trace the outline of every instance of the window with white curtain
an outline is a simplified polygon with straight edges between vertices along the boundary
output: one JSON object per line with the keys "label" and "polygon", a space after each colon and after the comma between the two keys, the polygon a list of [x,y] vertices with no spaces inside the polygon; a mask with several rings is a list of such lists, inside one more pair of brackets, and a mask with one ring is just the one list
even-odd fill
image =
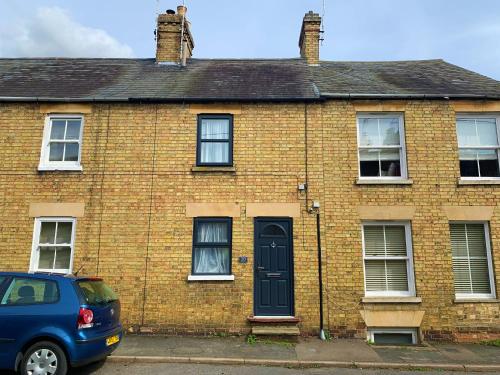
{"label": "window with white curtain", "polygon": [[231,166],[233,161],[232,151],[233,147],[232,131],[233,123],[231,115],[199,115],[198,120],[198,134],[197,157],[197,166]]}
{"label": "window with white curtain", "polygon": [[492,267],[490,241],[488,227],[487,223],[459,223],[450,223],[450,230],[453,266],[455,291],[457,298],[495,298],[493,270]]}
{"label": "window with white curtain", "polygon": [[365,290],[366,296],[415,296],[412,255],[410,223],[381,222],[363,223],[363,245],[365,280]]}
{"label": "window with white curtain", "polygon": [[396,114],[358,114],[357,118],[358,130],[359,172],[360,178],[393,179],[407,179],[404,133],[403,116]]}
{"label": "window with white curtain", "polygon": [[35,222],[30,270],[33,271],[40,271],[66,274],[71,273],[73,260],[75,229],[76,220],[73,218],[36,218]]}
{"label": "window with white curtain", "polygon": [[459,151],[460,167],[461,178],[500,178],[499,155],[500,150],[499,133],[499,118],[494,116],[475,117],[467,116],[461,116],[457,118],[457,131]]}
{"label": "window with white curtain", "polygon": [[46,118],[39,170],[81,170],[81,146],[82,140],[83,116],[63,115],[51,115]]}
{"label": "window with white curtain", "polygon": [[232,222],[230,218],[195,218],[194,223],[194,229],[192,271],[192,275],[231,275],[231,252]]}

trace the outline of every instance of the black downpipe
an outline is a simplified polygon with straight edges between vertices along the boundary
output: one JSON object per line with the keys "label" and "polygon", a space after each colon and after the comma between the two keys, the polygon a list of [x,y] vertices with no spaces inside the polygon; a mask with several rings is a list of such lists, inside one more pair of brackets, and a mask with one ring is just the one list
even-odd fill
{"label": "black downpipe", "polygon": [[323,305],[323,290],[322,267],[322,254],[321,247],[320,224],[320,214],[319,209],[316,213],[317,235],[318,260],[318,266],[319,288],[319,299],[320,309],[319,313],[320,321],[320,337],[323,341],[326,339],[324,331]]}

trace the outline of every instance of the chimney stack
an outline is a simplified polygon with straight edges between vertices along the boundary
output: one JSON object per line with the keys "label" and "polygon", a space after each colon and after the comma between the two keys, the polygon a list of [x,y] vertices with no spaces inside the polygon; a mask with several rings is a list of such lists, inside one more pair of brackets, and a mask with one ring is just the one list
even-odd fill
{"label": "chimney stack", "polygon": [[194,48],[194,44],[192,36],[190,32],[190,25],[185,16],[187,8],[181,5],[177,7],[177,13],[172,10],[168,10],[164,13],[159,15],[157,20],[156,41],[157,39],[156,62],[160,64],[180,64],[185,65],[187,60],[192,56],[192,51]]}
{"label": "chimney stack", "polygon": [[321,17],[316,13],[310,11],[304,15],[300,36],[299,43],[300,53],[301,57],[305,59],[309,65],[319,65],[319,51],[321,23]]}

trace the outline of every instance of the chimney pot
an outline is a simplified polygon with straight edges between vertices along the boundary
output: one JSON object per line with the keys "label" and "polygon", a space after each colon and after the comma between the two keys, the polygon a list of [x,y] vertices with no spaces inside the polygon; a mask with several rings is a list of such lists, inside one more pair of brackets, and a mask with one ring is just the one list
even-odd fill
{"label": "chimney pot", "polygon": [[177,8],[177,13],[182,16],[186,14],[187,10],[187,8],[185,6],[181,5],[180,4]]}

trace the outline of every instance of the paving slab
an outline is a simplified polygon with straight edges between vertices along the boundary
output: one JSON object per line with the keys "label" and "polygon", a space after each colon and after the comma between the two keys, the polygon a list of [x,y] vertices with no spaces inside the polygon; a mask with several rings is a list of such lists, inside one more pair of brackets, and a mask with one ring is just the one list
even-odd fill
{"label": "paving slab", "polygon": [[126,335],[120,347],[112,354],[116,356],[157,356],[200,357],[216,358],[218,357],[233,358],[254,358],[286,360],[291,359],[296,360],[297,358],[293,345],[270,344],[264,343],[256,343],[251,345],[247,343],[244,337],[192,337],[170,336],[152,336]]}
{"label": "paving slab", "polygon": [[359,361],[374,362],[383,360],[373,349],[362,340],[347,339],[327,341],[322,341],[315,338],[307,338],[303,339],[300,339],[295,348],[297,354],[297,358],[302,361],[309,361],[314,360],[319,361],[323,360],[334,361],[351,361],[349,362]]}
{"label": "paving slab", "polygon": [[[438,344],[434,344],[433,347],[441,353],[444,357],[449,359],[449,361],[454,362],[470,363],[475,364],[481,363],[485,360],[473,351],[463,345],[458,345],[447,343],[442,343]],[[474,346],[479,346],[478,344]]]}
{"label": "paving slab", "polygon": [[495,364],[500,365],[500,347],[490,346],[486,345],[470,344],[463,344],[459,346],[473,353],[479,358],[480,358],[483,363]]}
{"label": "paving slab", "polygon": [[400,347],[394,346],[372,346],[373,349],[381,359],[381,361],[387,362],[420,363],[445,363],[454,362],[447,358],[435,348],[428,346],[408,347],[404,346]]}

